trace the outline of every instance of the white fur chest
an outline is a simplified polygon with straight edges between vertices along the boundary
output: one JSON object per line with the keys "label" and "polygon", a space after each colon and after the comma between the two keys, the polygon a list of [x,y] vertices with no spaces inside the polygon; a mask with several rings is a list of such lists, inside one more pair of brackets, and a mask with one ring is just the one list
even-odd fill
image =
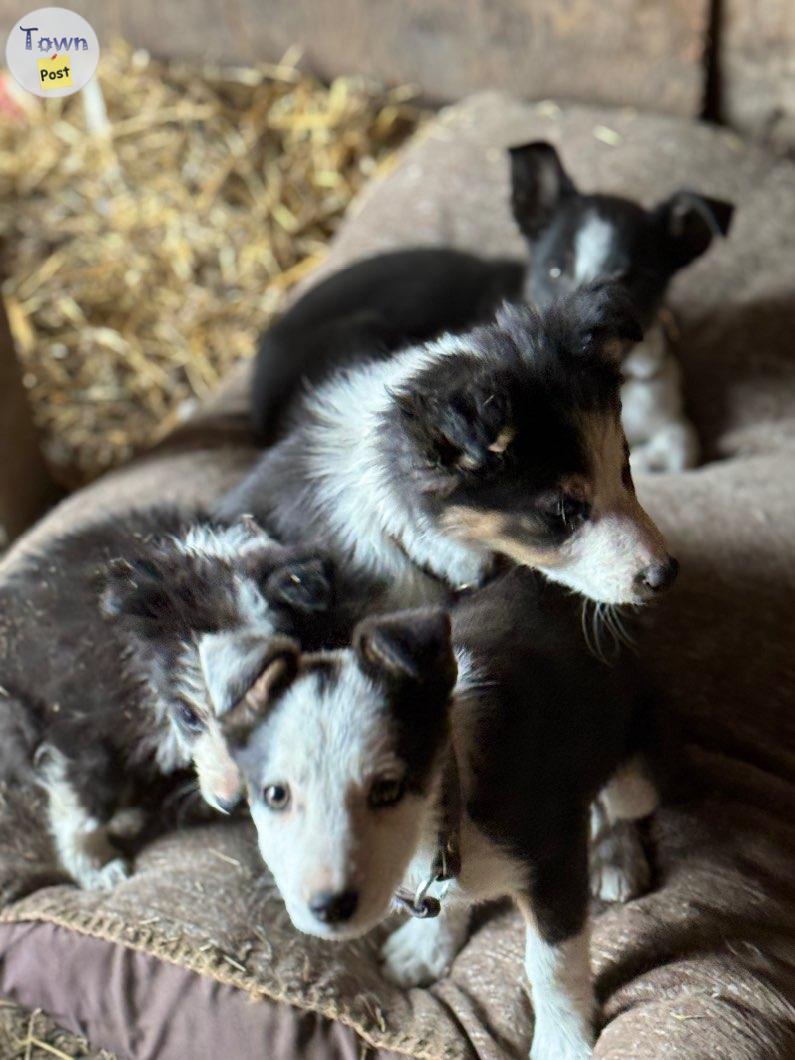
{"label": "white fur chest", "polygon": [[381,451],[381,440],[392,391],[431,354],[424,348],[416,348],[388,362],[377,363],[341,376],[319,391],[313,407],[320,425],[310,442],[310,475],[316,487],[319,506],[340,547],[360,570],[387,581],[391,587],[389,603],[401,606],[416,606],[440,600],[445,588],[423,572],[428,570],[452,587],[479,582],[488,562],[488,555],[441,532],[410,494],[413,487],[406,482],[405,493]]}
{"label": "white fur chest", "polygon": [[680,471],[695,466],[698,456],[698,440],[694,429],[684,415],[680,366],[670,351],[663,326],[658,322],[649,329],[643,341],[630,350],[622,365],[625,380],[621,388],[622,422],[632,453],[631,462],[634,471],[643,472],[657,471],[668,472]]}

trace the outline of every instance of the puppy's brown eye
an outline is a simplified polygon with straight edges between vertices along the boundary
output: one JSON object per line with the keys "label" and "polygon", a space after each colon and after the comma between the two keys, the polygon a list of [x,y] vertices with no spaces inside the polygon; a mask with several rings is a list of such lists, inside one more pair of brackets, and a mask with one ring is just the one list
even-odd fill
{"label": "puppy's brown eye", "polygon": [[177,717],[179,722],[189,733],[198,733],[204,729],[204,724],[196,711],[185,703],[179,705]]}
{"label": "puppy's brown eye", "polygon": [[401,800],[405,792],[405,784],[402,779],[392,778],[385,778],[374,781],[371,787],[368,798],[369,805],[374,809],[394,806]]}
{"label": "puppy's brown eye", "polygon": [[558,515],[562,523],[567,529],[574,530],[579,526],[588,518],[589,512],[589,507],[587,503],[579,499],[564,495],[559,499],[558,508]]}
{"label": "puppy's brown eye", "polygon": [[289,788],[283,784],[273,784],[265,787],[263,793],[263,798],[266,804],[271,810],[278,811],[282,811],[289,805],[290,797]]}

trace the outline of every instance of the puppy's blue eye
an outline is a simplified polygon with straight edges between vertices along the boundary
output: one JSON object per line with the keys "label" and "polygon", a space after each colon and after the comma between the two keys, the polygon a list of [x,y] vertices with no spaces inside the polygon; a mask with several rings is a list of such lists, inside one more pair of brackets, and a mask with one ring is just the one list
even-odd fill
{"label": "puppy's blue eye", "polygon": [[263,791],[263,798],[266,804],[271,810],[278,811],[282,811],[288,806],[290,799],[290,793],[287,785],[281,784],[273,784],[265,787]]}
{"label": "puppy's blue eye", "polygon": [[561,267],[557,265],[549,266],[548,274],[551,279],[559,279],[561,276],[563,271]]}
{"label": "puppy's blue eye", "polygon": [[385,778],[373,781],[368,797],[368,802],[372,809],[382,808],[396,805],[402,799],[405,792],[405,784],[403,780],[394,778]]}
{"label": "puppy's blue eye", "polygon": [[180,704],[177,715],[179,723],[188,731],[192,733],[198,733],[204,729],[204,724],[196,711],[186,704]]}

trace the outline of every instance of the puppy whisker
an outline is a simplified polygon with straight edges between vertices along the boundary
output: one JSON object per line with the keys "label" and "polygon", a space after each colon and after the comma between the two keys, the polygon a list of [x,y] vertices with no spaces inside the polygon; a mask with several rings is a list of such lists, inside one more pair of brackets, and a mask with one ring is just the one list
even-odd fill
{"label": "puppy whisker", "polygon": [[637,650],[637,640],[629,628],[628,628],[626,616],[622,610],[618,605],[607,605],[606,616],[616,640],[621,644],[632,650]]}

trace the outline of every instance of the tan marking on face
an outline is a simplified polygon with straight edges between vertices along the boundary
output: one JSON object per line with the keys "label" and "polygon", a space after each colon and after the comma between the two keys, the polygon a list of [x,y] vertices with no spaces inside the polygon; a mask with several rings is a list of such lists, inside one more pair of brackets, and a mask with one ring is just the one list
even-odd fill
{"label": "tan marking on face", "polygon": [[447,509],[441,518],[440,523],[445,533],[465,541],[490,545],[504,535],[507,524],[507,517],[499,511],[477,509],[462,505],[455,505]]}
{"label": "tan marking on face", "polygon": [[594,413],[583,417],[580,426],[590,465],[588,480],[590,517],[561,547],[558,563],[538,565],[553,578],[593,599],[609,603],[640,603],[646,598],[636,582],[643,570],[654,563],[666,563],[669,558],[663,536],[637,500],[631,478],[626,475],[626,440],[617,414]]}
{"label": "tan marking on face", "polygon": [[211,722],[206,730],[195,739],[192,746],[192,754],[202,796],[211,805],[220,809],[236,800],[240,793],[242,782],[238,768],[216,723]]}
{"label": "tan marking on face", "polygon": [[482,545],[493,551],[501,553],[519,563],[533,567],[541,565],[552,565],[558,561],[558,550],[551,548],[542,548],[535,545],[530,534],[525,538],[521,538],[510,532],[511,522],[503,513],[492,510],[486,511],[459,505],[450,508],[441,519],[441,524],[446,533],[465,541]]}
{"label": "tan marking on face", "polygon": [[559,483],[560,489],[589,503],[589,519],[557,547],[539,546],[531,525],[523,535],[520,522],[497,510],[484,511],[461,505],[450,507],[441,519],[442,528],[453,537],[503,553],[515,561],[544,571],[552,579],[568,586],[595,600],[610,603],[640,603],[647,598],[637,579],[649,565],[668,562],[669,556],[661,533],[637,500],[631,478],[626,473],[626,442],[617,411],[583,414],[579,426],[590,466],[587,474],[572,474]]}
{"label": "tan marking on face", "polygon": [[533,568],[553,568],[565,561],[561,549],[534,547],[530,541],[524,541],[514,536],[506,536],[495,546],[495,550],[501,552],[517,563]]}

